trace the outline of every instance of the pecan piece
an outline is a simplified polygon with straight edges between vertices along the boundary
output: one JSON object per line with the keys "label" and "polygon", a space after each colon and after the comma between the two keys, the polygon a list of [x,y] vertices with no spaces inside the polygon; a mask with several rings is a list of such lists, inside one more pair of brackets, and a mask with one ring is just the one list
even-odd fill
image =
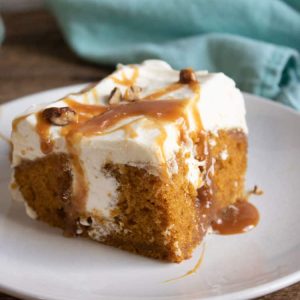
{"label": "pecan piece", "polygon": [[120,89],[116,87],[111,91],[111,92],[108,99],[109,104],[116,104],[120,103],[121,99],[122,99],[122,95]]}
{"label": "pecan piece", "polygon": [[196,82],[197,80],[197,78],[195,73],[192,68],[181,69],[179,76],[179,82],[185,84],[191,83],[192,82]]}
{"label": "pecan piece", "polygon": [[76,112],[69,107],[52,107],[46,109],[42,112],[42,116],[45,120],[54,125],[59,126],[64,126],[77,121],[77,116]]}
{"label": "pecan piece", "polygon": [[129,87],[126,91],[124,96],[124,100],[127,101],[132,102],[130,101],[135,101],[140,99],[140,94],[142,90],[143,89],[138,86],[132,85],[134,86]]}
{"label": "pecan piece", "polygon": [[252,193],[254,195],[259,195],[257,196],[263,195],[263,190],[261,189],[256,185],[255,185],[252,191],[249,192]]}

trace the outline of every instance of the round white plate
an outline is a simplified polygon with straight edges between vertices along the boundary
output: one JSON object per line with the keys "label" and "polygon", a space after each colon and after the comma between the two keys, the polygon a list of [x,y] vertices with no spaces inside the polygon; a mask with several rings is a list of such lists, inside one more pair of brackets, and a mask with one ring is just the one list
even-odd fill
{"label": "round white plate", "polygon": [[[283,288],[300,280],[300,200],[299,196],[300,182],[300,114],[278,104],[246,94],[247,116],[250,131],[249,140],[249,164],[247,186],[252,187],[256,183],[266,192],[263,196],[251,199],[260,211],[261,221],[256,228],[247,234],[227,236],[209,235],[206,240],[206,247],[203,262],[196,273],[181,279],[169,282],[165,281],[182,275],[194,267],[203,249],[199,246],[194,253],[193,258],[180,264],[170,264],[138,256],[84,239],[77,238],[64,238],[59,230],[51,228],[46,225],[28,218],[21,204],[11,202],[7,186],[9,181],[8,145],[1,139],[0,144],[0,290],[23,298],[88,300],[113,299],[215,299],[249,299]],[[57,89],[29,96],[3,105],[0,111],[0,132],[7,136],[10,134],[11,120],[31,105],[55,100],[70,92],[79,90],[83,85]]]}

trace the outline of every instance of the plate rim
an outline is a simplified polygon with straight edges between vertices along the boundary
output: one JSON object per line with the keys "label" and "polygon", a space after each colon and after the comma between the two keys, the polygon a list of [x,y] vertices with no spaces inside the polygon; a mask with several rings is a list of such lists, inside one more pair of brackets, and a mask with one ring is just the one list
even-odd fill
{"label": "plate rim", "polygon": [[[250,299],[272,293],[296,283],[300,281],[300,270],[299,270],[290,274],[263,284],[257,286],[226,294],[206,298],[202,298],[194,294],[177,296],[173,296],[143,297],[145,299],[167,300],[174,299],[185,299],[194,300],[198,299],[221,300],[243,299],[246,298]],[[82,83],[80,84],[76,84],[59,87],[45,90],[30,94],[14,99],[8,101],[0,105],[0,109],[6,106],[14,105],[24,101],[28,101],[31,98],[35,98],[48,93],[59,93],[67,89],[76,91],[81,89],[90,83]],[[0,291],[7,294],[20,298],[27,299],[38,299],[59,300],[66,299],[60,297],[50,298],[28,290],[16,288],[16,287],[4,284],[0,282]],[[300,118],[300,112],[293,109],[281,103],[259,96],[245,92],[242,92],[244,97],[256,101],[263,101],[265,105],[269,105],[277,109],[284,110],[284,111]],[[124,297],[114,296],[110,297],[104,296],[99,296],[98,299],[108,299],[113,300],[130,299],[126,296]],[[129,297],[132,299],[139,299],[137,298]]]}

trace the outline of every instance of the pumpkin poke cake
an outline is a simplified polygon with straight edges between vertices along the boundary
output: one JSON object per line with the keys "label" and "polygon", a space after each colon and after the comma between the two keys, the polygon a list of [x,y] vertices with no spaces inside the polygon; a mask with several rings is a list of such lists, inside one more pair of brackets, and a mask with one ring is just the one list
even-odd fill
{"label": "pumpkin poke cake", "polygon": [[97,84],[89,87],[78,93],[70,94],[55,102],[34,108],[12,122],[12,197],[24,203],[29,216],[59,228],[68,236],[84,236],[105,244],[110,245],[143,255],[173,262],[179,262],[190,257],[193,250],[201,241],[220,211],[242,199],[244,194],[244,184],[247,161],[247,131],[244,101],[241,93],[235,86],[234,81],[221,73],[211,73],[189,69],[175,70],[163,61],[149,60],[137,65],[119,65],[116,71]]}

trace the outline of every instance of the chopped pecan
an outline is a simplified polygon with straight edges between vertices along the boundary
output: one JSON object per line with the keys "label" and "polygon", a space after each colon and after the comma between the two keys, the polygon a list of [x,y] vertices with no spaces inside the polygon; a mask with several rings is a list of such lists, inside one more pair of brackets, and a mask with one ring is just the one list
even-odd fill
{"label": "chopped pecan", "polygon": [[197,80],[197,78],[195,73],[192,68],[181,69],[179,76],[179,82],[185,84],[191,83],[192,82],[196,82]]}
{"label": "chopped pecan", "polygon": [[92,225],[93,221],[92,217],[88,216],[90,217],[84,218],[86,217],[80,217],[79,220],[79,224],[83,226],[87,226],[87,227]]}
{"label": "chopped pecan", "polygon": [[124,100],[127,101],[132,102],[130,101],[135,101],[140,99],[140,94],[142,90],[143,89],[138,86],[132,85],[134,86],[129,87],[126,91],[124,96]]}
{"label": "chopped pecan", "polygon": [[122,95],[120,89],[116,87],[111,91],[111,92],[108,99],[109,104],[116,104],[120,103],[121,99],[122,99]]}
{"label": "chopped pecan", "polygon": [[54,125],[59,126],[64,126],[77,121],[77,116],[76,112],[69,107],[52,107],[46,109],[42,112],[42,116],[45,120]]}
{"label": "chopped pecan", "polygon": [[263,190],[261,189],[256,185],[255,185],[252,191],[249,191],[254,195],[263,195]]}

